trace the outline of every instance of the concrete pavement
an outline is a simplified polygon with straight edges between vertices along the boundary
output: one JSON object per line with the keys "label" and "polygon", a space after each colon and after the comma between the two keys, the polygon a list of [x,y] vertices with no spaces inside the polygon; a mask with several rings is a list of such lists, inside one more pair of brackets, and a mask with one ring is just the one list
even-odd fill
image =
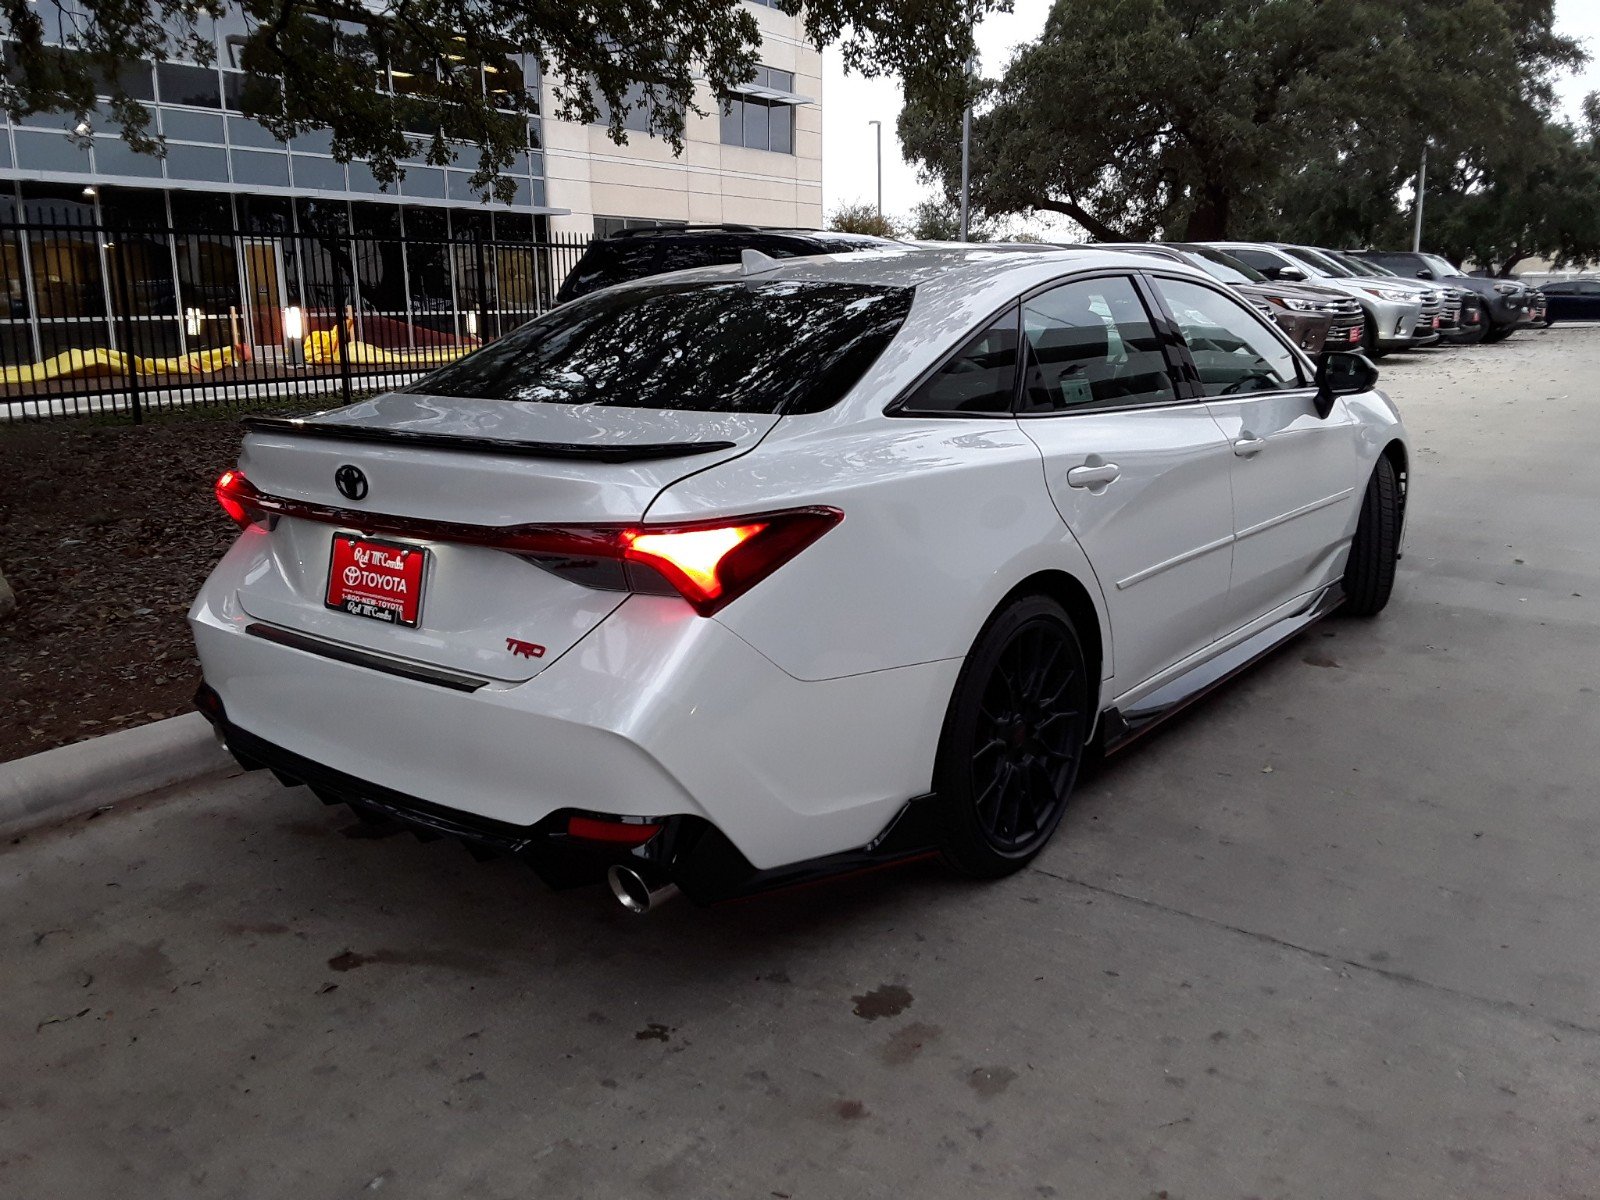
{"label": "concrete pavement", "polygon": [[1501,344],[1386,359],[1384,382],[1402,403],[1417,446],[1408,547],[1394,604],[1377,622],[1330,621],[1089,781],[1036,868],[993,886],[966,885],[929,868],[707,911],[678,903],[641,922],[592,893],[551,895],[511,864],[478,865],[452,846],[367,837],[350,816],[255,774],[27,837],[0,855],[0,1195],[216,1197],[956,1197],[1383,1198],[1600,1196],[1600,695],[1600,422],[1596,418],[1600,328],[1558,327]]}

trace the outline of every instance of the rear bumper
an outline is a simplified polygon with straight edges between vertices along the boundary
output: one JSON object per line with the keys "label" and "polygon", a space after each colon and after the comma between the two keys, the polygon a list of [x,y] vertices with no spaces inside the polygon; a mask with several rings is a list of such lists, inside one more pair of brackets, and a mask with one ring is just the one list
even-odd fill
{"label": "rear bumper", "polygon": [[940,727],[960,662],[938,662],[818,682],[795,681],[715,619],[700,618],[675,598],[632,596],[576,646],[525,684],[489,683],[468,691],[314,653],[244,632],[251,620],[237,608],[226,559],[191,610],[190,619],[205,676],[226,714],[224,727],[244,757],[294,756],[284,774],[340,796],[394,795],[496,828],[530,830],[570,810],[646,818],[690,818],[716,828],[753,868],[765,870],[865,847],[883,833],[910,798],[928,792]]}
{"label": "rear bumper", "polygon": [[195,700],[245,770],[270,769],[286,786],[307,785],[325,804],[346,804],[363,815],[407,827],[422,840],[450,839],[461,843],[478,859],[509,857],[525,861],[551,888],[562,889],[600,883],[611,865],[627,865],[656,887],[670,882],[697,903],[708,904],[933,855],[934,831],[927,795],[906,803],[880,837],[858,849],[775,868],[757,869],[716,827],[699,817],[679,815],[660,819],[653,837],[640,846],[622,846],[573,835],[568,819],[593,815],[576,811],[556,811],[530,826],[520,826],[451,809],[338,771],[260,739],[232,724],[215,690],[204,684]]}

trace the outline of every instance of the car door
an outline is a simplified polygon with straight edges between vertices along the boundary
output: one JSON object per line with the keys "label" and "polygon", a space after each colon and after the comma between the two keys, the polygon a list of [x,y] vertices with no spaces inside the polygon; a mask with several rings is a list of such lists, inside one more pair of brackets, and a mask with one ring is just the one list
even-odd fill
{"label": "car door", "polygon": [[1231,447],[1234,539],[1228,625],[1235,630],[1323,586],[1333,577],[1342,557],[1364,479],[1357,479],[1359,425],[1340,401],[1325,418],[1318,415],[1315,389],[1308,366],[1265,321],[1231,295],[1207,281],[1155,275],[1152,284],[1183,339],[1199,387]]}
{"label": "car door", "polygon": [[1131,274],[1091,277],[1053,286],[1024,300],[1022,308],[1023,375],[1019,389],[1018,418],[1026,435],[1040,448],[1051,499],[1089,558],[1105,596],[1114,644],[1113,694],[1121,696],[1217,639],[1224,621],[1229,587],[1232,528],[1230,481],[1231,448],[1204,403],[1182,397],[1173,375],[1171,361]]}
{"label": "car door", "polygon": [[1571,293],[1566,300],[1566,306],[1571,315],[1570,320],[1581,320],[1581,322],[1600,322],[1600,284],[1591,280],[1579,280],[1571,286]]}

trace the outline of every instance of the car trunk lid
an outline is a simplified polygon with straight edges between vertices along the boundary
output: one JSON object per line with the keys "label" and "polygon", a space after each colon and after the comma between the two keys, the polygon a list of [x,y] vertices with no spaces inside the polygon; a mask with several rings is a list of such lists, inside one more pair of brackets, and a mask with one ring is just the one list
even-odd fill
{"label": "car trunk lid", "polygon": [[[256,490],[287,503],[289,513],[273,519],[262,563],[238,593],[240,606],[254,620],[338,647],[508,683],[529,679],[571,647],[620,603],[624,594],[575,583],[508,552],[472,543],[483,530],[523,525],[627,525],[639,522],[653,500],[671,482],[742,453],[757,444],[778,420],[777,416],[548,404],[394,394],[301,421],[251,420],[238,467]],[[352,570],[350,535],[376,544],[382,553],[423,551],[420,605],[414,626],[330,607],[330,570],[338,537],[340,573]]]}

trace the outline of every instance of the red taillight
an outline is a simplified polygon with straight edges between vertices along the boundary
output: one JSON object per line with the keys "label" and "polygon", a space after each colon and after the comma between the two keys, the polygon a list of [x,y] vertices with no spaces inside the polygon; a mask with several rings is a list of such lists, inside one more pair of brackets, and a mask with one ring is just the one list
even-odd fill
{"label": "red taillight", "polygon": [[751,588],[814,542],[841,520],[844,513],[832,508],[808,508],[728,520],[672,527],[639,527],[622,532],[625,560],[653,568],[703,616],[709,616]]}
{"label": "red taillight", "polygon": [[681,595],[702,617],[713,614],[788,562],[844,518],[842,511],[829,507],[809,507],[673,525],[527,525],[495,527],[344,509],[262,493],[240,471],[226,471],[215,486],[218,503],[242,529],[265,518],[281,516],[339,526],[361,532],[491,548],[516,555],[573,582],[592,587]]}
{"label": "red taillight", "polygon": [[256,494],[256,490],[242,474],[235,470],[227,470],[219,478],[215,486],[215,494],[219,504],[231,519],[242,529],[248,528],[258,516],[249,503]]}
{"label": "red taillight", "polygon": [[602,819],[574,815],[568,818],[566,833],[573,838],[623,847],[635,847],[643,845],[652,839],[660,830],[661,826],[656,823],[644,823]]}

